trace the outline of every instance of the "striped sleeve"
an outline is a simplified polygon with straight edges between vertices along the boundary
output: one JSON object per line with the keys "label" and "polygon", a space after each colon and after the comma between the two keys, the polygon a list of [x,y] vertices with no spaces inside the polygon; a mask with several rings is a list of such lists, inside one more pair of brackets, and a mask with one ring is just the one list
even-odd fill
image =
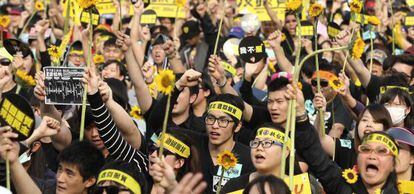
{"label": "striped sleeve", "polygon": [[147,160],[145,155],[140,151],[135,149],[129,144],[126,141],[118,130],[113,119],[108,110],[102,101],[102,100],[100,95],[98,91],[95,95],[88,95],[88,100],[90,104],[95,123],[98,129],[99,134],[101,138],[109,152],[116,160],[120,160],[134,163],[138,168],[141,172],[147,172]]}

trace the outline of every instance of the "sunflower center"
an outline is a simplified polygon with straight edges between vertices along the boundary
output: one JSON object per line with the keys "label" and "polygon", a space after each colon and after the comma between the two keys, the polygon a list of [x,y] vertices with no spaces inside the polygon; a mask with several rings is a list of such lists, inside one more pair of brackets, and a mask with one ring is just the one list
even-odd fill
{"label": "sunflower center", "polygon": [[171,81],[168,76],[163,76],[161,80],[161,83],[163,87],[168,87],[169,86]]}
{"label": "sunflower center", "polygon": [[354,174],[352,173],[348,173],[348,175],[347,175],[349,179],[353,179],[354,178]]}

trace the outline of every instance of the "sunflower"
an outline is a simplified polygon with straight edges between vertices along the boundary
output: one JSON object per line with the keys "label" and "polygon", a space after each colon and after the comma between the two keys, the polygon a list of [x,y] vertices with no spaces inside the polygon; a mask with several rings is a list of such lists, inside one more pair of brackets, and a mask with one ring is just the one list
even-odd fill
{"label": "sunflower", "polygon": [[173,90],[175,81],[175,76],[172,70],[161,70],[155,79],[155,82],[157,86],[157,90],[167,95],[170,95]]}
{"label": "sunflower", "polygon": [[179,7],[184,7],[185,3],[186,5],[186,0],[176,0],[175,3],[176,1],[176,6]]}
{"label": "sunflower", "polygon": [[349,169],[344,170],[342,173],[342,177],[345,178],[346,182],[350,184],[354,184],[358,180],[358,176],[356,172],[352,169],[349,168]]}
{"label": "sunflower", "polygon": [[328,82],[330,87],[336,91],[337,91],[343,87],[344,85],[337,77],[333,77],[333,78],[328,81],[330,82]]}
{"label": "sunflower", "polygon": [[55,45],[51,45],[49,49],[48,47],[48,53],[50,56],[52,60],[52,61],[56,62],[58,61],[60,56],[61,56],[61,52],[59,51],[59,47],[58,47]]}
{"label": "sunflower", "polygon": [[130,113],[129,112],[130,116],[131,116],[136,119],[142,119],[142,114],[141,116],[142,112],[141,109],[137,106],[132,106]]}
{"label": "sunflower", "polygon": [[352,58],[356,59],[360,59],[364,51],[365,44],[362,38],[360,37],[358,37],[355,41],[353,46],[352,49]]}
{"label": "sunflower", "polygon": [[19,82],[23,82],[20,84],[31,86],[35,86],[36,84],[36,82],[33,77],[27,74],[28,73],[22,70],[18,69],[16,72],[16,76],[18,80],[19,78]]}
{"label": "sunflower", "polygon": [[351,12],[358,13],[360,13],[362,9],[363,4],[362,3],[360,0],[353,0],[353,1],[349,3],[349,6],[351,10]]}
{"label": "sunflower", "polygon": [[374,25],[376,26],[380,24],[380,21],[378,17],[374,16],[370,16],[366,19],[368,19],[369,24]]}
{"label": "sunflower", "polygon": [[44,2],[42,2],[39,0],[40,1],[36,1],[35,6],[35,10],[38,11],[44,11],[45,7],[43,3]]}
{"label": "sunflower", "polygon": [[286,6],[287,10],[292,11],[299,11],[297,10],[301,7],[302,3],[301,0],[293,0],[291,1],[287,3],[286,2]]}
{"label": "sunflower", "polygon": [[93,58],[93,61],[95,65],[98,64],[104,63],[105,62],[104,59],[103,55],[96,54]]}
{"label": "sunflower", "polygon": [[10,18],[8,16],[4,15],[5,16],[0,16],[0,26],[3,28],[7,28],[9,26],[10,22]]}
{"label": "sunflower", "polygon": [[309,9],[309,15],[312,17],[317,17],[322,14],[323,10],[324,9],[322,5],[318,3],[315,3],[311,5]]}
{"label": "sunflower", "polygon": [[80,8],[85,9],[86,9],[96,4],[96,0],[77,0],[77,2]]}
{"label": "sunflower", "polygon": [[218,154],[217,159],[217,163],[221,166],[226,170],[230,169],[231,168],[235,167],[238,161],[238,160],[233,153],[227,150],[224,150],[224,151]]}
{"label": "sunflower", "polygon": [[281,35],[281,40],[282,42],[286,40],[286,36],[283,32]]}

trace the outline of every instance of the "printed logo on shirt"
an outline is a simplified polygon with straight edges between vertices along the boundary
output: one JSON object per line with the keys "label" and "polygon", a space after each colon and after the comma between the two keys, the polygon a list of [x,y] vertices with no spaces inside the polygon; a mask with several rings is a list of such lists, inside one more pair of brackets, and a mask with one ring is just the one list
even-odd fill
{"label": "printed logo on shirt", "polygon": [[[238,163],[234,168],[231,168],[224,172],[224,173],[221,185],[223,187],[230,179],[239,177],[241,175],[242,167],[243,165]],[[220,182],[221,171],[222,169],[220,165],[217,172],[213,177],[213,191],[216,192],[218,186],[219,180]]]}
{"label": "printed logo on shirt", "polygon": [[339,139],[340,141],[341,147],[345,147],[346,148],[351,149],[352,143],[352,141],[351,140],[343,139]]}

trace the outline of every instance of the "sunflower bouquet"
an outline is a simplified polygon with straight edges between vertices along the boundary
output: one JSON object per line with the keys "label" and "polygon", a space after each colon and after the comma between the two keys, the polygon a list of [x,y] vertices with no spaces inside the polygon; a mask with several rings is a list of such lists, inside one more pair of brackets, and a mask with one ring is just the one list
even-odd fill
{"label": "sunflower bouquet", "polygon": [[238,160],[236,156],[230,151],[226,150],[224,150],[217,155],[217,163],[221,168],[221,172],[220,177],[217,188],[216,193],[219,194],[221,190],[222,186],[222,182],[224,175],[225,172],[230,169],[235,167],[237,164]]}
{"label": "sunflower bouquet", "polygon": [[27,88],[34,87],[36,85],[36,81],[35,80],[32,76],[28,75],[28,73],[20,69],[17,69],[15,73],[15,80],[17,84],[17,88],[16,93],[17,94],[20,92],[21,88]]}

